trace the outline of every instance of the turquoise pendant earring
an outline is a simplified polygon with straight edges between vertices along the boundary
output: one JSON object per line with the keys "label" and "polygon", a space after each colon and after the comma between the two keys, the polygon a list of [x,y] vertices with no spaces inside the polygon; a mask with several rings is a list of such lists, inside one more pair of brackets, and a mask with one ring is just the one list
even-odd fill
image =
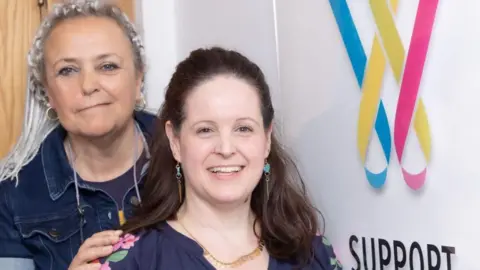
{"label": "turquoise pendant earring", "polygon": [[176,168],[176,176],[178,187],[179,199],[180,203],[181,203],[183,199],[182,196],[182,186],[181,179],[182,177],[181,168],[179,163],[177,163]]}
{"label": "turquoise pendant earring", "polygon": [[266,190],[267,198],[269,197],[270,189],[269,191],[270,174],[271,168],[270,164],[266,161],[263,169],[264,175],[265,176]]}

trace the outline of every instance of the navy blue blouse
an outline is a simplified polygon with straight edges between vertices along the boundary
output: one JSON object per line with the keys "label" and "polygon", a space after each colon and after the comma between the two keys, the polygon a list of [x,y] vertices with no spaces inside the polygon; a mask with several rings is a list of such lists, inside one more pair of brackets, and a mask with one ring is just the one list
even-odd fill
{"label": "navy blue blouse", "polygon": [[[165,223],[160,230],[152,230],[136,235],[127,234],[115,245],[113,254],[108,257],[101,260],[102,266],[101,270],[166,270],[177,269],[212,270],[216,269],[204,258],[202,249],[196,242],[173,229],[168,223]],[[326,238],[322,236],[317,236],[313,242],[315,255],[311,263],[305,270],[340,270],[343,268],[335,255],[332,247]],[[291,270],[293,265],[284,261],[280,261],[270,257],[269,262],[268,270]]]}

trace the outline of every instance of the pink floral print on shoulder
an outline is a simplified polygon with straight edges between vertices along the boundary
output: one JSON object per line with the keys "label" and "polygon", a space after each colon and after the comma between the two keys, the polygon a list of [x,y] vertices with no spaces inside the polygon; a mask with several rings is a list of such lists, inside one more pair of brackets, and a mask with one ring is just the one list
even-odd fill
{"label": "pink floral print on shoulder", "polygon": [[125,234],[113,247],[113,253],[105,259],[104,263],[101,266],[100,270],[111,270],[110,263],[113,263],[118,262],[124,259],[127,255],[130,248],[134,246],[134,243],[138,241],[140,237],[130,234]]}

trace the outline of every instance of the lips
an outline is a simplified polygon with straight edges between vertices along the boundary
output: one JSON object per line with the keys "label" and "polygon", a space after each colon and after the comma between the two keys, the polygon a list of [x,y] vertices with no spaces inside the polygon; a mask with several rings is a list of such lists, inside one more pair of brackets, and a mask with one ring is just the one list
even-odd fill
{"label": "lips", "polygon": [[111,103],[100,103],[92,106],[84,107],[84,108],[79,111],[82,111],[88,110],[90,109],[99,107],[108,105]]}

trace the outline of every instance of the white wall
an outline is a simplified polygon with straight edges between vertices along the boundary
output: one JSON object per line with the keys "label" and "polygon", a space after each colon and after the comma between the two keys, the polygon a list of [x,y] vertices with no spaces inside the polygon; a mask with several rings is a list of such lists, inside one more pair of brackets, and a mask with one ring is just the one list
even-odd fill
{"label": "white wall", "polygon": [[[442,246],[454,246],[457,253],[452,256],[452,269],[478,269],[477,255],[479,248],[480,206],[478,159],[480,127],[475,122],[475,116],[480,114],[477,74],[480,74],[478,49],[480,45],[479,17],[474,10],[480,9],[480,2],[467,1],[440,1],[420,90],[420,94],[426,106],[432,138],[432,158],[429,164],[426,185],[419,191],[410,190],[404,182],[396,154],[393,149],[386,185],[380,190],[373,189],[367,182],[357,147],[357,124],[361,93],[328,1],[303,0],[299,1],[277,0],[279,31],[280,74],[284,112],[284,130],[290,143],[297,152],[315,198],[327,221],[327,233],[347,269],[358,269],[349,249],[349,238],[354,234],[360,241],[352,246],[363,262],[361,237],[366,237],[367,245],[368,269],[372,269],[370,237],[376,242],[376,265],[379,269],[378,238],[385,239],[392,248],[394,240],[402,242],[408,250],[415,240],[421,245],[426,270],[427,266],[427,244],[435,245],[440,251]],[[349,0],[348,4],[359,29],[361,39],[368,54],[376,28],[367,1]],[[418,0],[400,1],[396,23],[405,47],[409,44]],[[392,129],[399,90],[388,68],[382,91],[382,96]],[[413,132],[409,132],[405,168],[417,172],[425,164]],[[366,165],[378,173],[385,164],[377,138],[373,135]],[[441,253],[441,269],[448,269],[445,253]],[[420,269],[418,255],[413,258],[415,269]],[[383,269],[395,269],[393,261]]]}
{"label": "white wall", "polygon": [[158,109],[162,103],[164,98],[164,91],[178,61],[177,52],[177,45],[175,23],[175,0],[142,0],[138,2],[139,4],[139,12],[141,16],[138,23],[141,26],[144,38],[145,47],[147,58],[147,73],[145,86],[147,103],[149,108]]}
{"label": "white wall", "polygon": [[[349,240],[354,234],[360,241],[352,247],[359,256],[363,270],[362,237],[366,239],[368,269],[372,269],[370,237],[376,242],[376,265],[379,269],[378,239],[384,239],[392,249],[394,240],[402,242],[408,250],[413,242],[418,242],[421,247],[426,270],[428,263],[427,245],[431,244],[441,250],[443,246],[454,246],[456,255],[452,255],[451,269],[479,269],[475,260],[478,252],[480,220],[480,175],[475,154],[480,150],[480,125],[475,124],[475,116],[480,114],[477,73],[479,74],[480,23],[478,13],[480,2],[467,0],[448,1],[440,0],[420,90],[420,94],[426,106],[432,141],[432,158],[428,166],[427,182],[420,191],[408,189],[403,179],[393,142],[387,182],[381,190],[373,189],[367,182],[357,147],[357,131],[359,106],[362,94],[358,86],[328,0],[277,1],[239,0],[233,1],[195,0],[143,0],[142,5],[144,30],[150,71],[147,83],[149,104],[157,108],[163,100],[163,91],[176,63],[185,57],[191,49],[207,45],[219,45],[239,49],[262,67],[272,88],[275,104],[282,120],[284,135],[300,162],[311,192],[326,219],[326,231],[346,269],[358,269],[349,247]],[[360,34],[361,40],[368,55],[376,27],[367,1],[347,0]],[[418,0],[400,1],[396,22],[404,46],[408,47]],[[392,130],[399,90],[388,66],[381,93]],[[425,163],[412,131],[407,140],[405,168],[417,172]],[[377,138],[373,135],[366,166],[374,171],[380,171],[385,165]],[[445,253],[440,253],[441,269],[448,269]],[[394,269],[393,254],[390,263],[382,269]],[[414,255],[415,269],[420,269],[418,255]]]}
{"label": "white wall", "polygon": [[276,46],[273,1],[243,0],[229,1],[207,0],[198,1],[190,0],[166,0],[162,1],[152,0],[143,0],[142,4],[143,18],[142,22],[145,34],[145,40],[150,69],[147,83],[149,105],[157,109],[163,100],[163,93],[176,64],[188,56],[189,52],[200,47],[211,46],[215,45],[238,50],[257,63],[263,70],[271,88],[274,102],[279,112],[281,105],[279,101],[280,91],[278,77],[277,53]]}

